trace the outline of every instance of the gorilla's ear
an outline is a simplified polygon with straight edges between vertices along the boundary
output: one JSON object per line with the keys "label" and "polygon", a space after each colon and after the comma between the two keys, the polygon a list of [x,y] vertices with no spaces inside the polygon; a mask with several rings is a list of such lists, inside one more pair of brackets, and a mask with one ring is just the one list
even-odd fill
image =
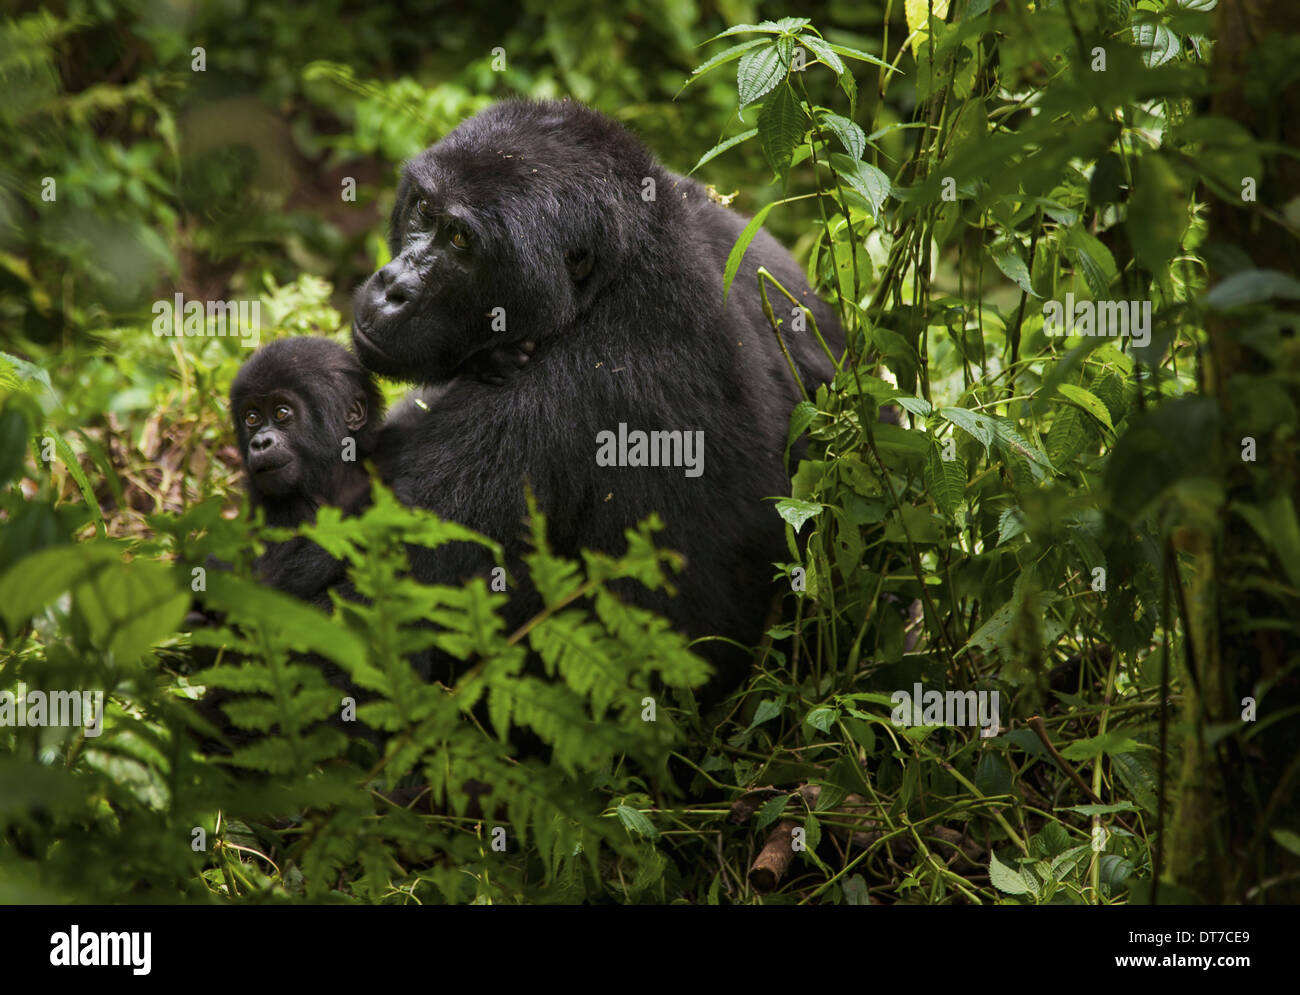
{"label": "gorilla's ear", "polygon": [[574,282],[580,282],[590,274],[594,266],[594,255],[590,249],[581,248],[572,250],[566,254],[565,259],[566,266]]}
{"label": "gorilla's ear", "polygon": [[365,398],[361,396],[356,396],[351,401],[345,413],[345,424],[349,431],[357,431],[366,425],[367,419],[367,403]]}

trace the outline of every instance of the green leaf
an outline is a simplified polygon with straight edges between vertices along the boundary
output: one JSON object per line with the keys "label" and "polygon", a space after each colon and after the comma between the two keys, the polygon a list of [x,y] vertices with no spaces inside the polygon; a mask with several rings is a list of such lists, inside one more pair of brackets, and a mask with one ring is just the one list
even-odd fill
{"label": "green leaf", "polygon": [[27,449],[28,432],[26,419],[16,407],[9,407],[0,414],[0,487],[5,486],[22,472]]}
{"label": "green leaf", "polygon": [[1010,507],[1003,511],[999,519],[999,528],[998,545],[1001,545],[1024,532],[1027,524],[1026,520],[1022,512],[1017,507]]}
{"label": "green leaf", "polygon": [[1270,830],[1270,835],[1276,843],[1296,856],[1300,856],[1300,834],[1284,828],[1275,828]]}
{"label": "green leaf", "polygon": [[747,249],[761,227],[767,215],[777,206],[788,202],[788,200],[779,200],[763,206],[753,217],[742,231],[735,244],[730,251],[724,271],[724,307],[728,297],[731,285],[740,267]]}
{"label": "green leaf", "polygon": [[1084,281],[1094,298],[1101,299],[1107,295],[1110,287],[1119,275],[1111,251],[1099,240],[1089,233],[1081,226],[1076,225],[1070,229],[1061,246],[1066,256],[1083,276]]}
{"label": "green leaf", "polygon": [[1155,68],[1175,58],[1179,52],[1181,43],[1177,35],[1166,26],[1148,23],[1133,24],[1132,31],[1134,40],[1137,46],[1143,50],[1143,62],[1149,68]]}
{"label": "green leaf", "polygon": [[974,782],[977,789],[985,796],[1009,795],[1013,793],[1011,771],[1005,759],[998,750],[985,750],[980,757]]}
{"label": "green leaf", "polygon": [[788,804],[790,796],[784,794],[770,799],[761,806],[757,814],[756,820],[758,828],[765,828],[782,816]]}
{"label": "green leaf", "polygon": [[8,631],[12,633],[31,619],[51,601],[68,590],[75,584],[116,562],[120,556],[118,549],[110,544],[83,543],[75,546],[63,546],[40,550],[18,561],[0,576],[0,614],[4,619]]}
{"label": "green leaf", "polygon": [[942,417],[969,434],[984,446],[987,451],[994,439],[994,432],[986,417],[967,409],[946,407],[938,410],[938,414]]}
{"label": "green leaf", "polygon": [[771,44],[766,38],[757,38],[742,43],[729,48],[711,58],[692,71],[692,76],[699,76],[718,66],[740,57],[744,52],[763,44]]}
{"label": "green leaf", "polygon": [[[884,68],[891,68],[888,63],[873,55],[857,49],[832,43],[829,47],[833,52],[844,57],[865,62]],[[893,69],[890,71],[899,72],[899,70]]]}
{"label": "green leaf", "polygon": [[1180,182],[1172,167],[1158,152],[1145,154],[1139,161],[1135,186],[1130,199],[1126,226],[1137,257],[1145,269],[1157,275],[1165,271],[1170,260],[1178,249],[1187,220],[1186,201]]}
{"label": "green leaf", "polygon": [[1008,240],[989,246],[989,253],[999,270],[1023,291],[1032,296],[1039,296],[1033,291],[1029,270],[1019,253],[1018,247]]}
{"label": "green leaf", "polygon": [[1227,311],[1275,299],[1300,300],[1300,282],[1290,275],[1274,270],[1248,269],[1234,274],[1217,283],[1203,298],[1204,305],[1218,311]]}
{"label": "green leaf", "polygon": [[830,706],[820,706],[813,709],[805,716],[804,721],[809,725],[823,733],[828,733],[838,719],[840,713],[838,709]]}
{"label": "green leaf", "polygon": [[914,415],[923,418],[928,417],[932,410],[931,404],[922,398],[903,394],[897,394],[889,399]]}
{"label": "green leaf", "polygon": [[727,139],[715,146],[703,155],[689,173],[693,173],[708,162],[724,152],[758,135],[759,128],[754,128]]}
{"label": "green leaf", "polygon": [[867,145],[867,138],[861,127],[848,118],[826,111],[822,111],[819,116],[822,125],[832,132],[838,139],[844,147],[849,157],[856,160],[861,159],[865,152]]}
{"label": "green leaf", "polygon": [[774,43],[758,50],[747,53],[740,60],[737,73],[739,106],[741,109],[764,96],[784,80],[788,74],[788,66],[782,61],[778,48]]}
{"label": "green leaf", "polygon": [[830,164],[835,173],[863,197],[871,207],[874,216],[879,217],[881,207],[890,193],[891,187],[890,179],[884,172],[868,163],[837,153],[831,153]]}
{"label": "green leaf", "polygon": [[989,870],[990,882],[1000,891],[1007,894],[1018,895],[1034,894],[1036,890],[1019,872],[1007,866],[1000,861],[994,852],[990,852],[990,861]]}
{"label": "green leaf", "polygon": [[646,838],[654,838],[658,836],[659,832],[647,815],[640,810],[624,804],[617,805],[616,813],[620,821],[626,829]]}
{"label": "green leaf", "polygon": [[1109,756],[1120,754],[1132,753],[1140,749],[1140,744],[1120,730],[1111,730],[1101,735],[1073,742],[1060,751],[1062,756],[1069,760],[1080,761],[1087,761],[1103,755]]}
{"label": "green leaf", "polygon": [[794,498],[783,498],[777,502],[776,507],[781,518],[793,527],[796,533],[800,531],[802,525],[810,519],[820,514],[823,509],[823,504]]}
{"label": "green leaf", "polygon": [[1069,402],[1076,405],[1112,431],[1113,427],[1109,411],[1104,403],[1095,395],[1084,388],[1072,384],[1062,383],[1057,386],[1058,392]]}
{"label": "green leaf", "polygon": [[924,480],[926,491],[946,518],[953,520],[964,501],[964,496],[967,479],[965,463],[959,456],[951,460],[944,460],[937,440],[931,438],[924,468]]}
{"label": "green leaf", "polygon": [[759,703],[748,729],[752,729],[780,715],[783,707],[781,702],[770,699],[765,699]]}
{"label": "green leaf", "polygon": [[787,177],[794,148],[803,141],[808,122],[806,113],[789,84],[784,84],[777,87],[767,99],[759,113],[758,126],[759,138],[766,158],[773,171],[784,184]]}

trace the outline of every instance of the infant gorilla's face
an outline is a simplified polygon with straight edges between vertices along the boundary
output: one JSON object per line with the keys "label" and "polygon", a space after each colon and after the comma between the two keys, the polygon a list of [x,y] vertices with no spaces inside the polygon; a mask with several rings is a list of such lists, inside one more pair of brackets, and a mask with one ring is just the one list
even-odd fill
{"label": "infant gorilla's face", "polygon": [[[231,388],[231,408],[242,458],[254,495],[267,500],[300,496],[333,503],[337,497],[329,492],[344,458],[359,460],[370,454],[374,433],[370,423],[378,421],[382,413],[381,399],[371,379],[350,352],[324,339],[304,337],[280,340],[259,351],[245,363]],[[353,441],[351,448],[344,446],[350,437]]]}

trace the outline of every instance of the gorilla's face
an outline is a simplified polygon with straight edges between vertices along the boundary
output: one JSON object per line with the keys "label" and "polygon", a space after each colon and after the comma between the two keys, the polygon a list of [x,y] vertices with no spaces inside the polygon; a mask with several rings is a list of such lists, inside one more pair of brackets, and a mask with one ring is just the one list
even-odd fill
{"label": "gorilla's face", "polygon": [[388,235],[392,261],[370,277],[356,292],[353,334],[357,354],[369,370],[409,381],[434,384],[454,378],[474,358],[502,344],[529,340],[542,343],[570,325],[616,268],[627,224],[619,218],[644,208],[638,193],[646,169],[635,155],[605,156],[584,141],[571,110],[562,115],[546,104],[506,101],[471,119],[408,164],[401,181]]}
{"label": "gorilla's face", "polygon": [[344,348],[322,339],[303,337],[275,341],[252,356],[241,369],[231,388],[231,409],[242,459],[255,498],[264,501],[307,497],[333,503],[330,485],[342,463],[344,438],[352,438],[357,457],[369,455],[383,409],[382,398],[366,373]]}

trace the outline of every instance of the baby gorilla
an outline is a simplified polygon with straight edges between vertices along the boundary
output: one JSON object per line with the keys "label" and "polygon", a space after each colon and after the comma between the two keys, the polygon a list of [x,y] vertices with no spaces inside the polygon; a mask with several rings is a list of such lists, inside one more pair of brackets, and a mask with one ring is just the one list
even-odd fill
{"label": "baby gorilla", "polygon": [[[348,350],[323,338],[299,337],[275,341],[255,353],[242,367],[231,388],[231,409],[254,508],[262,507],[268,525],[291,528],[313,520],[322,504],[340,507],[346,515],[361,512],[370,500],[370,480],[362,462],[373,453],[383,413],[383,400],[373,380]],[[328,588],[341,580],[344,565],[304,538],[297,537],[270,547],[259,562],[260,576],[272,587],[328,608]]]}

